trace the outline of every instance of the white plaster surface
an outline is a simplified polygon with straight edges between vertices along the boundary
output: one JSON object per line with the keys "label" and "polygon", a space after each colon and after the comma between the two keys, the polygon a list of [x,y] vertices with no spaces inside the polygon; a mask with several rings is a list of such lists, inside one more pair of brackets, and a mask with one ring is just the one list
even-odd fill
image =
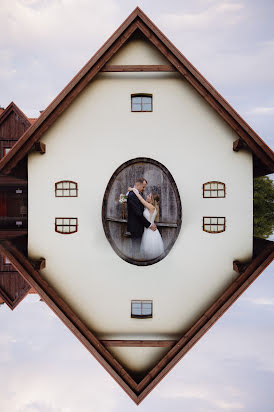
{"label": "white plaster surface", "polygon": [[[100,73],[40,139],[46,144],[46,154],[30,153],[28,161],[29,185],[29,206],[28,252],[30,258],[46,257],[46,267],[41,273],[98,336],[107,339],[148,338],[169,339],[178,336],[189,327],[237,276],[232,267],[233,259],[246,260],[252,257],[253,210],[252,155],[246,151],[234,152],[231,147],[238,136],[192,88],[178,73]],[[105,236],[101,219],[102,201],[107,184],[115,169],[128,160],[141,156],[155,159],[167,167],[175,179],[181,198],[183,213],[182,228],[176,243],[166,258],[156,264],[146,267],[140,267],[127,263],[116,255]],[[158,53],[150,52],[150,46],[139,44],[127,47],[127,53],[121,51],[110,64],[148,64],[167,63]],[[130,299],[153,299],[153,319],[139,320],[130,318]],[[153,93],[153,113],[132,113],[130,109],[130,94],[139,92]],[[226,183],[227,195],[225,199],[202,199],[202,184],[212,179]],[[55,182],[66,179],[76,181],[79,186],[79,198],[55,198],[54,191]],[[219,235],[202,232],[202,216],[226,216],[227,230]],[[57,216],[78,217],[79,223],[78,233],[69,235],[55,233],[54,222]],[[133,350],[121,349],[116,351],[125,364],[136,369],[145,367],[144,362],[139,364]],[[144,355],[149,362],[151,349],[141,349]]]}

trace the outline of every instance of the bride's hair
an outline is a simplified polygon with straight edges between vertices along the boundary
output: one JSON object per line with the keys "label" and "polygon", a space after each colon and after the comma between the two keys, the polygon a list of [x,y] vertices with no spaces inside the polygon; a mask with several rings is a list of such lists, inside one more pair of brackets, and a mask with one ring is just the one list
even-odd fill
{"label": "bride's hair", "polygon": [[151,196],[152,194],[152,203],[155,208],[156,208],[157,212],[155,219],[155,221],[159,221],[159,207],[160,195],[156,193],[152,193]]}

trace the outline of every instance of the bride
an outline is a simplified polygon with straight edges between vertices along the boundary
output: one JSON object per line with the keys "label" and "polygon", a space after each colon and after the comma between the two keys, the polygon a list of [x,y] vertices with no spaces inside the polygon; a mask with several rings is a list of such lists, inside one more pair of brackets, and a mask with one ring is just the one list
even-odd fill
{"label": "bride", "polygon": [[[147,260],[156,258],[161,255],[164,251],[164,246],[162,238],[160,233],[158,229],[153,231],[145,227],[144,232],[142,236],[140,250],[142,258]],[[137,189],[129,187],[127,191],[133,191],[136,195],[145,208],[143,214],[146,219],[153,224],[155,220],[157,221],[159,217],[159,208],[158,204],[160,199],[159,195],[154,193],[150,193],[145,200],[139,193]]]}

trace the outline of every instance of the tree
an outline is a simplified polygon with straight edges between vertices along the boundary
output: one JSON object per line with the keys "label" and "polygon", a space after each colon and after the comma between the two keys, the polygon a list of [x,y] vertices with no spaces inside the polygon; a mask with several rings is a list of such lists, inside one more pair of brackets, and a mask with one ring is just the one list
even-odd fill
{"label": "tree", "polygon": [[254,180],[254,203],[253,201],[254,209],[254,236],[263,238],[267,238],[273,233],[274,227],[274,184],[272,180],[267,176],[256,178]]}

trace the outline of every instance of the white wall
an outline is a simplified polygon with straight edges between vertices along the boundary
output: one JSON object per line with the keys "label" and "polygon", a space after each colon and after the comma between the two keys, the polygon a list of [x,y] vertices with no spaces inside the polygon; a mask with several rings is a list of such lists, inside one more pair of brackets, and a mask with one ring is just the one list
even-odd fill
{"label": "white wall", "polygon": [[[245,260],[251,258],[252,252],[253,211],[252,190],[252,155],[244,150],[237,153],[232,150],[233,141],[238,137],[178,73],[100,73],[44,135],[41,140],[46,144],[46,154],[31,153],[28,160],[29,184],[29,224],[28,247],[29,257],[33,258],[42,256],[46,258],[46,268],[41,273],[52,284],[99,337],[111,339],[136,338],[173,338],[184,332],[237,276],[231,267],[234,259]],[[164,164],[174,177],[181,197],[183,212],[182,228],[176,243],[166,258],[156,264],[146,267],[140,267],[127,263],[116,255],[105,236],[101,220],[102,199],[108,182],[116,168],[127,160],[141,156],[152,158]],[[158,52],[152,53],[149,47],[137,40],[109,63],[122,64],[156,64],[165,62]],[[130,299],[153,299],[154,319],[140,320],[130,318]],[[130,94],[137,92],[153,93],[153,113],[131,113],[130,108]],[[65,179],[77,181],[79,185],[79,198],[54,198],[54,182]],[[217,180],[226,183],[227,195],[225,199],[202,199],[202,183],[211,180]],[[79,223],[78,233],[62,236],[54,231],[54,219],[59,216],[78,217]],[[227,230],[219,235],[202,232],[202,216],[226,216]],[[138,364],[134,363],[134,351],[125,350],[124,362],[138,370]],[[122,357],[122,350],[117,350],[117,356]]]}

